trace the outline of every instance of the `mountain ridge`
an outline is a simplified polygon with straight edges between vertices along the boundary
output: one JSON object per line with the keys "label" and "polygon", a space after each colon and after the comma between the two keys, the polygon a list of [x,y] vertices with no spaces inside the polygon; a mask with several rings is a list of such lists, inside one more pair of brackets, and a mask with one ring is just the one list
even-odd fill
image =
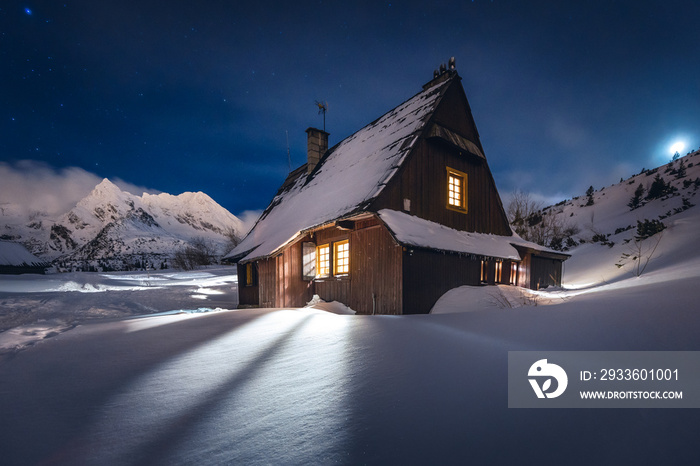
{"label": "mountain ridge", "polygon": [[171,256],[195,238],[204,238],[222,254],[232,235],[241,236],[244,232],[243,222],[202,192],[187,192],[177,195],[167,193],[135,195],[123,191],[105,177],[90,193],[81,199],[67,212],[53,216],[43,212],[24,213],[20,205],[4,204],[0,212],[0,221],[4,224],[0,232],[0,238],[20,242],[31,252],[41,258],[58,263],[92,262],[110,260],[125,263],[137,258],[163,259]]}
{"label": "mountain ridge", "polygon": [[[513,227],[523,237],[563,251],[573,250],[581,244],[593,242],[612,244],[629,239],[633,235],[638,222],[657,220],[666,223],[673,221],[675,215],[695,207],[700,189],[700,150],[695,150],[666,164],[650,169],[646,169],[615,184],[591,191],[587,194],[570,199],[530,212],[518,222],[511,219]],[[635,206],[633,202],[637,190],[641,193]],[[541,242],[529,235],[540,235]],[[524,235],[518,228],[528,230]],[[550,230],[545,233],[537,230]],[[658,185],[664,186],[659,191]]]}

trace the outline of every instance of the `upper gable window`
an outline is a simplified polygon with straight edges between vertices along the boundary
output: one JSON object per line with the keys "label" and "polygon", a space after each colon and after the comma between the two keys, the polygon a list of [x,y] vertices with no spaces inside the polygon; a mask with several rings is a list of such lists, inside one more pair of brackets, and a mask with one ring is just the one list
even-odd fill
{"label": "upper gable window", "polygon": [[465,213],[467,212],[467,174],[457,170],[447,167],[447,208]]}

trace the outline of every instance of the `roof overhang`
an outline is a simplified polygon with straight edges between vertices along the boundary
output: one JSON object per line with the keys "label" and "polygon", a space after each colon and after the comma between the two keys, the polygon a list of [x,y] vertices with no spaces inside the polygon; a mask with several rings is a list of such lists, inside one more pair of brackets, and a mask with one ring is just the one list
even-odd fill
{"label": "roof overhang", "polygon": [[475,143],[447,128],[434,122],[429,129],[426,136],[428,138],[437,138],[447,143],[456,148],[467,152],[485,160],[485,156]]}
{"label": "roof overhang", "polygon": [[528,246],[522,245],[515,243],[511,243],[513,247],[515,247],[521,255],[528,254],[535,256],[552,259],[564,261],[571,257],[571,255],[564,253],[555,251],[548,249],[547,250],[539,249]]}

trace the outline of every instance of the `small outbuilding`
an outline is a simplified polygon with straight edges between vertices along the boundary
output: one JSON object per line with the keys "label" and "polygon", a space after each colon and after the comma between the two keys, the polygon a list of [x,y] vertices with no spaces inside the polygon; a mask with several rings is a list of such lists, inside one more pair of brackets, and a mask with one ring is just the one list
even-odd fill
{"label": "small outbuilding", "polygon": [[26,273],[43,274],[52,264],[38,258],[29,252],[22,244],[10,241],[0,240],[0,274],[22,274]]}
{"label": "small outbuilding", "polygon": [[569,256],[523,240],[512,232],[484,153],[461,80],[452,61],[450,67],[435,74],[422,91],[328,150],[328,132],[313,128],[308,128],[308,162],[290,173],[254,227],[227,258],[238,263],[239,299],[241,306],[281,307],[301,307],[316,294],[326,301],[340,301],[361,314],[403,314],[428,313],[441,294],[460,285],[512,284],[535,289],[561,283],[562,264]]}

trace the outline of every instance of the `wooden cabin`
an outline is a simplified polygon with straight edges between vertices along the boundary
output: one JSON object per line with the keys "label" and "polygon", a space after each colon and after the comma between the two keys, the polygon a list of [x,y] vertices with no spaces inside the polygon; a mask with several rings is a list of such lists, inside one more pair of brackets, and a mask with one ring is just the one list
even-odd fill
{"label": "wooden cabin", "polygon": [[301,307],[311,300],[314,294],[327,301],[340,301],[360,314],[405,314],[428,313],[442,293],[462,285],[511,284],[535,289],[561,283],[562,263],[569,256],[523,240],[512,232],[484,153],[472,113],[457,71],[451,66],[424,85],[422,91],[328,150],[328,132],[308,128],[308,163],[291,172],[252,230],[227,257],[238,264],[239,306]]}

